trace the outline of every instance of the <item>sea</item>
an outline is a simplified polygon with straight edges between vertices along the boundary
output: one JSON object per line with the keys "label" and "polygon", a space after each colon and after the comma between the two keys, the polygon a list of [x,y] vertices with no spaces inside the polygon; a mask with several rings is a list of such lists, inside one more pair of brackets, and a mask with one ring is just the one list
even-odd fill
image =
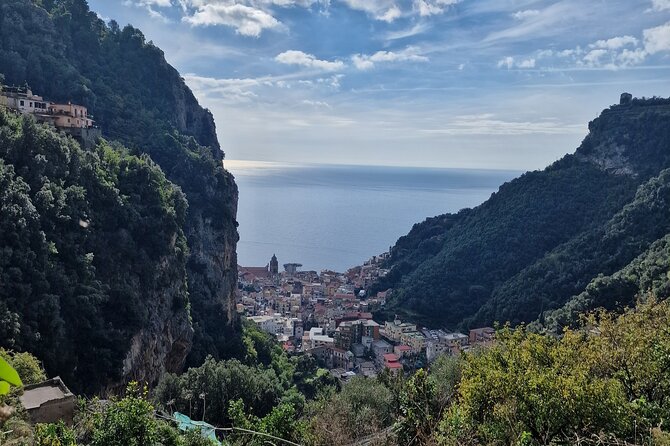
{"label": "sea", "polygon": [[298,263],[303,265],[301,269],[319,271],[326,269],[342,272],[365,261],[374,255],[388,251],[398,238],[408,233],[413,225],[430,217],[481,204],[504,183],[520,175],[519,171],[403,167],[302,164],[287,164],[264,162],[226,160],[225,167],[234,174],[239,190],[238,218],[240,239],[238,246],[238,263],[243,266],[266,266],[274,253],[281,264]]}

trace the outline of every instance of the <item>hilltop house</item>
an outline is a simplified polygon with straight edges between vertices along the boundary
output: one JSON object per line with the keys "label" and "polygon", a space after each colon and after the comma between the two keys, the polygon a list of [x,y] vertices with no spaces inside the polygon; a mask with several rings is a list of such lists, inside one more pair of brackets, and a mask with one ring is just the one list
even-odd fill
{"label": "hilltop house", "polygon": [[100,130],[95,127],[86,107],[70,103],[64,104],[53,103],[33,93],[28,85],[21,87],[0,86],[0,106],[21,114],[30,114],[39,122],[49,124],[79,140],[81,144],[87,147],[94,145],[101,136]]}

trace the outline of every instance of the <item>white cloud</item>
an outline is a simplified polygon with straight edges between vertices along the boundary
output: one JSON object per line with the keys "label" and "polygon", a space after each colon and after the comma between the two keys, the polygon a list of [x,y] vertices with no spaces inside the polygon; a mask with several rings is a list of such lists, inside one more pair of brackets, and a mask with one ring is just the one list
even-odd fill
{"label": "white cloud", "polygon": [[249,102],[258,96],[252,91],[256,87],[264,85],[264,81],[257,79],[221,79],[198,76],[194,74],[186,74],[184,77],[185,81],[198,97],[214,96],[228,103],[242,103]]}
{"label": "white cloud", "polygon": [[513,15],[511,16],[517,20],[523,20],[532,17],[538,16],[541,12],[538,10],[522,10],[516,12],[512,14]]}
{"label": "white cloud", "polygon": [[657,11],[661,11],[670,9],[670,0],[652,0],[652,5],[653,9]]}
{"label": "white cloud", "polygon": [[414,0],[414,5],[413,3],[414,10],[418,12],[420,16],[428,16],[440,14],[444,13],[450,6],[453,6],[460,2],[460,0]]}
{"label": "white cloud", "polygon": [[172,6],[172,1],[170,0],[136,0],[136,4],[140,6],[147,7],[168,7]]}
{"label": "white cloud", "polygon": [[536,64],[536,60],[533,58],[529,59],[527,59],[520,62],[516,65],[520,68],[534,68]]}
{"label": "white cloud", "polygon": [[[323,4],[327,6],[329,0],[173,0],[179,4],[184,14],[183,21],[195,26],[208,26],[221,25],[235,28],[237,33],[246,36],[259,37],[264,30],[271,29],[278,29],[283,27],[280,21],[274,16],[273,7],[298,7],[309,8],[315,4]],[[157,4],[164,6],[172,4],[172,0],[138,0],[136,1]]]}
{"label": "white cloud", "polygon": [[403,39],[424,33],[431,28],[426,22],[421,22],[414,25],[410,28],[400,30],[396,31],[389,31],[384,35],[383,40],[390,41]]}
{"label": "white cloud", "polygon": [[485,113],[486,114],[468,115],[464,115],[456,117],[449,122],[445,128],[424,129],[422,132],[432,134],[459,135],[518,135],[547,134],[551,135],[583,132],[583,125],[568,124],[552,119],[548,119],[536,121],[517,121],[505,120],[498,118],[493,114]]}
{"label": "white cloud", "polygon": [[525,59],[520,61],[516,61],[514,57],[508,56],[497,62],[497,68],[503,68],[510,69],[515,68],[528,69],[536,67],[536,59],[534,58]]}
{"label": "white cloud", "polygon": [[605,49],[594,49],[589,52],[584,56],[582,60],[589,66],[600,66],[602,63],[602,59],[610,53]]}
{"label": "white cloud", "polygon": [[592,48],[604,49],[613,50],[622,48],[626,46],[636,46],[639,42],[637,38],[630,36],[626,35],[626,36],[615,37],[607,40],[600,40],[588,46]]}
{"label": "white cloud", "polygon": [[654,28],[643,30],[644,42],[644,48],[647,53],[654,54],[664,51],[670,51],[670,22]]}
{"label": "white cloud", "polygon": [[498,61],[497,66],[498,68],[502,68],[505,67],[508,69],[510,69],[514,67],[514,58],[510,56],[508,56]]}
{"label": "white cloud", "polygon": [[[553,57],[560,60],[564,63],[573,63],[576,67],[580,67],[615,70],[639,65],[645,62],[648,57],[657,53],[670,51],[670,22],[663,25],[643,30],[642,39],[628,35],[620,36],[599,40],[590,44],[584,49],[579,46],[573,49],[567,49],[559,51],[551,50],[545,50],[536,52],[537,59],[548,59]],[[518,66],[512,58],[505,58],[498,62],[498,67],[505,67]]]}
{"label": "white cloud", "polygon": [[201,8],[190,17],[185,17],[183,20],[195,26],[225,25],[235,28],[237,33],[246,36],[259,37],[263,30],[280,27],[280,22],[267,12],[249,6],[238,4],[229,5],[217,4],[208,4]]}
{"label": "white cloud", "polygon": [[332,109],[332,106],[328,103],[324,101],[304,100],[303,99],[302,104],[317,108],[321,108]]}
{"label": "white cloud", "polygon": [[297,65],[327,71],[335,71],[343,69],[346,65],[341,61],[330,61],[317,59],[314,55],[308,54],[301,51],[293,50],[288,50],[276,56],[275,59],[279,63],[291,65]]}
{"label": "white cloud", "polygon": [[399,52],[387,51],[379,51],[371,55],[357,54],[352,56],[352,61],[357,69],[362,70],[368,70],[374,68],[377,63],[410,62],[429,62],[428,58],[420,54],[416,47],[408,47],[404,50]]}
{"label": "white cloud", "polygon": [[147,10],[149,14],[152,18],[158,19],[166,23],[170,23],[170,20],[161,12],[155,8],[166,8],[172,6],[172,0],[124,0],[123,4],[127,6],[135,6],[143,8]]}
{"label": "white cloud", "polygon": [[334,89],[339,89],[341,86],[341,79],[345,76],[341,74],[336,74],[338,75],[334,75],[327,78],[320,78],[316,79],[317,84],[322,84],[330,87]]}
{"label": "white cloud", "polygon": [[402,13],[400,9],[393,0],[340,0],[348,6],[349,8],[365,12],[376,20],[388,22],[392,22],[401,17]]}

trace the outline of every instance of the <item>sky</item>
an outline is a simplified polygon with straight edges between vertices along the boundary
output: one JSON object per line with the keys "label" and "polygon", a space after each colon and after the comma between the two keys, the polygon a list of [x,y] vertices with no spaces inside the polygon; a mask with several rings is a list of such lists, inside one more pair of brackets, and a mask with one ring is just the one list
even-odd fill
{"label": "sky", "polygon": [[626,91],[637,97],[670,96],[670,0],[89,0],[90,6],[101,18],[134,25],[164,51],[167,61],[178,69],[202,105],[214,113],[218,135],[227,159],[272,162],[445,167],[530,170],[541,168],[576,148],[587,133],[587,124]]}

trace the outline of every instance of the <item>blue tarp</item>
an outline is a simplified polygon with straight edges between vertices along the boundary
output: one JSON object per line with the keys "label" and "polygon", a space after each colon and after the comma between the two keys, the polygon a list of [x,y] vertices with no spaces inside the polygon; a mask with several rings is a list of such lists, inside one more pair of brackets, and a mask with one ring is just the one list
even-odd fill
{"label": "blue tarp", "polygon": [[192,420],[187,416],[178,412],[173,413],[173,417],[177,423],[180,430],[185,431],[196,429],[200,431],[202,436],[211,440],[218,445],[223,444],[216,438],[215,431],[215,427],[209,424],[202,421],[196,421]]}

